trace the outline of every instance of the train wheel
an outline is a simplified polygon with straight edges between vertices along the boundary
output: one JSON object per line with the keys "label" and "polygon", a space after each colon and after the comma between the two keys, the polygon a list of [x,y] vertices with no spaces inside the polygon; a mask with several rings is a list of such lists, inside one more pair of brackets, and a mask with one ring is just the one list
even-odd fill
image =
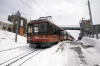
{"label": "train wheel", "polygon": [[31,49],[32,48],[36,48],[36,45],[34,44],[30,44]]}
{"label": "train wheel", "polygon": [[58,42],[54,42],[54,44],[58,44]]}
{"label": "train wheel", "polygon": [[36,44],[36,48],[41,48],[41,44]]}

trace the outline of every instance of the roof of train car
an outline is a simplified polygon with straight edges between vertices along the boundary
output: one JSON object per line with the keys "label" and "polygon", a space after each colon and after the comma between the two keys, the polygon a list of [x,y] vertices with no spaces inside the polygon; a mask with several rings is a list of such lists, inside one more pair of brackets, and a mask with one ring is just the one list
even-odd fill
{"label": "roof of train car", "polygon": [[61,28],[60,27],[53,23],[49,20],[45,19],[39,19],[37,20],[32,20],[27,23],[28,24],[37,24],[41,22],[41,23],[48,22],[54,25],[62,30],[65,30]]}

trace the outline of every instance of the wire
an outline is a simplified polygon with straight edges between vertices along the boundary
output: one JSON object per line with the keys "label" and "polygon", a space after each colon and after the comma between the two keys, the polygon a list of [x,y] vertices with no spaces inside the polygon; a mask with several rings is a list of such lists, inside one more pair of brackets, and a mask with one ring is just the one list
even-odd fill
{"label": "wire", "polygon": [[14,8],[1,2],[0,3],[9,7],[15,10],[18,10]]}
{"label": "wire", "polygon": [[50,13],[54,13],[66,10],[78,7],[85,5],[86,5],[88,4],[84,4],[82,5],[81,5],[69,8],[57,11],[53,12]]}
{"label": "wire", "polygon": [[83,18],[85,19],[85,15],[90,13],[86,13],[87,7],[86,5],[85,9],[84,16]]}
{"label": "wire", "polygon": [[26,4],[26,3],[21,0],[19,0],[27,6],[34,11],[35,11],[38,15],[43,16],[40,14],[32,8]]}
{"label": "wire", "polygon": [[[11,13],[11,14],[16,12],[9,12],[3,9],[0,9],[1,10],[5,11],[7,13]],[[4,12],[3,11],[3,13],[4,13]]]}
{"label": "wire", "polygon": [[[0,3],[2,4],[13,9],[18,11],[18,10],[12,7],[1,2]],[[1,10],[8,12],[9,11],[3,10],[5,9],[0,9]],[[9,13],[11,13],[10,11]],[[13,11],[13,13],[14,13],[14,12]]]}
{"label": "wire", "polygon": [[54,18],[58,18],[67,17],[77,15],[78,16],[79,15],[83,15],[85,13],[81,14],[77,14],[65,16],[57,17],[52,17]]}
{"label": "wire", "polygon": [[44,12],[44,13],[48,15],[46,12],[46,11],[43,10],[43,8],[38,5],[35,1],[36,0],[33,0]]}
{"label": "wire", "polygon": [[2,12],[0,12],[2,14],[7,15],[9,15]]}
{"label": "wire", "polygon": [[[0,3],[2,4],[13,9],[18,11],[18,10],[12,7],[1,2]],[[0,9],[1,10],[8,12],[9,11],[3,10],[5,9]],[[24,14],[26,13],[22,13],[20,14]],[[28,15],[29,15],[29,14],[25,14]],[[9,13],[11,13],[10,11]],[[13,13],[15,13],[14,11]],[[30,14],[30,15],[31,15],[32,14]]]}
{"label": "wire", "polygon": [[[9,12],[3,9],[0,9],[1,10],[5,11],[4,12],[0,12],[2,14],[7,15],[9,15],[5,13],[9,13],[13,14],[14,13],[15,15],[15,12]],[[18,10],[12,7],[1,2],[0,3],[2,4],[13,9],[18,11]],[[19,12],[21,13],[19,14],[31,15],[33,14],[27,14]],[[26,16],[25,15],[25,17],[26,17]]]}

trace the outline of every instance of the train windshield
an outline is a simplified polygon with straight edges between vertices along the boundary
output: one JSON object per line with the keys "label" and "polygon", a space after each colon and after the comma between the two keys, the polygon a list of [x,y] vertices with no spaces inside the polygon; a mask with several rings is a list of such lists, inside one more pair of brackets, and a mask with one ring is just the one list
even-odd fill
{"label": "train windshield", "polygon": [[45,34],[47,31],[47,23],[40,23],[38,24],[28,24],[27,30],[27,34],[30,35],[36,35]]}
{"label": "train windshield", "polygon": [[47,24],[46,23],[43,23],[39,24],[34,24],[33,28],[34,32],[35,33],[42,32],[46,32],[47,28]]}
{"label": "train windshield", "polygon": [[32,33],[32,25],[31,25],[29,26],[28,27],[28,33]]}

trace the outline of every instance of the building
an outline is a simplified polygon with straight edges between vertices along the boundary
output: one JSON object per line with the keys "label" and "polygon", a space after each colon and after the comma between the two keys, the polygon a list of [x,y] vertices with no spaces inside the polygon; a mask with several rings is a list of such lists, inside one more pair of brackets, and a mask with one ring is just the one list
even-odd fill
{"label": "building", "polygon": [[0,20],[0,30],[3,30],[12,31],[9,27],[13,25],[13,23],[9,21],[4,21]]}
{"label": "building", "polygon": [[100,24],[95,24],[97,25],[93,25],[94,29],[95,33],[96,31],[97,30],[100,35]]}
{"label": "building", "polygon": [[[26,29],[27,19],[23,17],[20,16],[19,18],[18,29],[18,34],[22,36],[26,34]],[[9,15],[8,17],[8,21],[11,21],[13,24],[14,25],[10,27],[13,31],[15,33],[17,29],[17,19],[15,15]]]}
{"label": "building", "polygon": [[[88,30],[90,30],[91,29],[90,20],[83,20],[83,23],[81,19],[80,23],[80,27],[84,28]],[[93,25],[93,30],[95,34],[97,29],[98,33],[100,33],[100,24],[95,24],[97,25]]]}
{"label": "building", "polygon": [[83,23],[81,19],[80,23],[80,27],[86,28],[90,28],[91,27],[90,24],[90,20],[83,20]]}

